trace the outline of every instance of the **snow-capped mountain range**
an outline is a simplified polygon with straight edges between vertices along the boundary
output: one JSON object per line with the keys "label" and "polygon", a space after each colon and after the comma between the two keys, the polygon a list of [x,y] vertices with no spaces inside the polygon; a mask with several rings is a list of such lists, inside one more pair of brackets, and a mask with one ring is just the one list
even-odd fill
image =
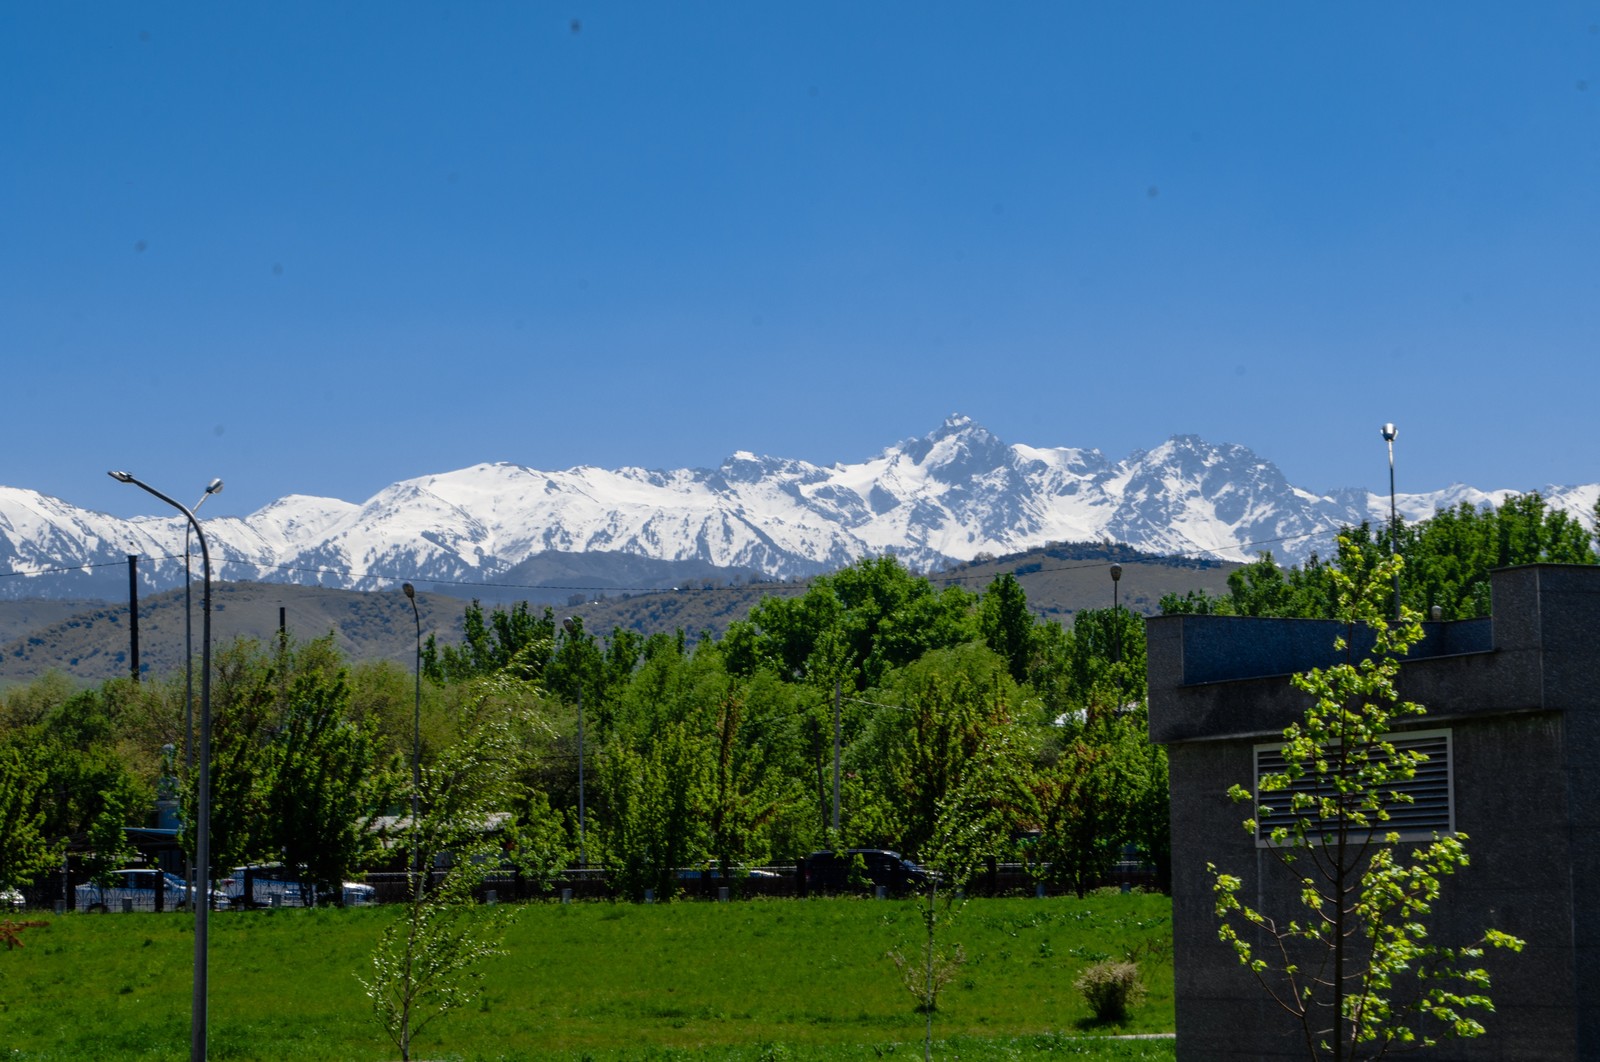
{"label": "snow-capped mountain range", "polygon": [[[1388,520],[1389,498],[1353,488],[1322,496],[1290,485],[1276,467],[1244,447],[1182,435],[1114,462],[1096,450],[1007,444],[968,418],[954,415],[925,437],[905,440],[860,463],[828,466],[737,452],[715,469],[574,468],[550,473],[510,463],[493,463],[396,482],[362,503],[291,494],[248,516],[204,520],[216,577],[372,589],[432,581],[491,582],[548,554],[623,554],[636,575],[639,557],[749,569],[774,577],[799,577],[835,569],[865,555],[892,553],[917,570],[931,570],[986,554],[1005,555],[1053,542],[1115,541],[1153,552],[1247,561],[1264,549],[1286,562],[1329,551],[1333,531],[1344,524]],[[103,565],[140,553],[142,577],[159,589],[182,581],[185,528],[181,516],[116,519],[30,490],[0,487],[0,574],[54,572],[51,578],[0,578],[0,596],[80,597],[84,586],[58,569]],[[1514,491],[1455,487],[1399,497],[1402,516],[1415,521],[1461,501],[1498,503]],[[1547,501],[1591,524],[1600,485],[1542,488]]]}

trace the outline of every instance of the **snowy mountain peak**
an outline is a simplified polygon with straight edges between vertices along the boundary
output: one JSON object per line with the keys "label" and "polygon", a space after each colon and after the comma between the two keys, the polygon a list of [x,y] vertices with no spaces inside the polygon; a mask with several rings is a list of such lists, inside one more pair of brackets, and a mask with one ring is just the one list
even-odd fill
{"label": "snowy mountain peak", "polygon": [[[864,555],[893,553],[917,569],[935,569],[985,553],[1008,554],[1056,541],[1114,540],[1152,551],[1245,560],[1266,549],[1284,561],[1328,551],[1338,526],[1387,518],[1389,500],[1351,489],[1322,495],[1290,485],[1274,464],[1245,447],[1183,434],[1114,462],[1097,450],[1008,444],[969,417],[954,413],[930,434],[898,442],[863,462],[820,467],[800,460],[735,451],[715,469],[574,468],[549,473],[511,462],[494,462],[398,481],[361,503],[291,494],[249,515],[206,520],[214,567],[222,579],[309,582],[363,589],[441,580],[488,582],[551,551],[620,555],[753,569],[778,577],[799,577],[834,569]],[[0,573],[20,574],[114,562],[130,551],[144,554],[143,576],[161,588],[182,579],[184,524],[162,515],[122,521],[25,489],[0,487]],[[1457,484],[1438,492],[1400,496],[1404,519],[1425,519],[1437,506],[1503,500],[1511,491],[1483,491]],[[49,579],[0,579],[0,594],[72,597],[85,581],[59,572]],[[1590,523],[1600,485],[1545,489],[1547,501]]]}
{"label": "snowy mountain peak", "polygon": [[958,485],[1008,464],[1013,456],[1011,449],[989,431],[965,416],[953,414],[935,431],[923,437],[905,440],[882,454],[891,464],[909,466],[907,473],[918,478],[926,477],[943,484]]}

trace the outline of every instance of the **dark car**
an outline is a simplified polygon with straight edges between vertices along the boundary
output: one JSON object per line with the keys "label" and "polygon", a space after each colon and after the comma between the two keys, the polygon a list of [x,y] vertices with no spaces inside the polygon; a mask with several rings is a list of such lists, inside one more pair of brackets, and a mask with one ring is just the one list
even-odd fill
{"label": "dark car", "polygon": [[930,880],[930,872],[895,852],[878,849],[846,849],[835,851],[819,851],[807,856],[801,865],[802,894],[866,891],[881,886],[891,895],[900,896],[923,890]]}

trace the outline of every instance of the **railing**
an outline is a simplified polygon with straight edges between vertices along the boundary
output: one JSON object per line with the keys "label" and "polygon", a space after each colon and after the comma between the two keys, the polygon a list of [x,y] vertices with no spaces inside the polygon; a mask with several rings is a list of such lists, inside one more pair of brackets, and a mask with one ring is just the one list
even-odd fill
{"label": "railing", "polygon": [[[603,867],[571,868],[542,888],[511,869],[489,874],[475,894],[479,902],[493,901],[511,903],[568,898],[576,902],[619,899]],[[798,897],[802,892],[798,868],[793,863],[758,867],[753,872],[726,879],[698,867],[679,871],[676,880],[678,899],[717,901],[726,886],[730,899]],[[1041,881],[1026,864],[1000,863],[979,869],[968,882],[966,892],[973,896],[1058,896],[1071,891]],[[375,890],[371,901],[378,904],[403,903],[411,896],[411,880],[406,872],[368,872],[361,880]],[[1100,886],[1155,888],[1158,880],[1151,865],[1127,859],[1118,863]],[[27,908],[48,910],[62,902],[62,882],[58,876],[22,890]],[[183,902],[180,893],[163,896],[162,909],[171,911]],[[65,910],[74,910],[77,891],[69,885]],[[155,904],[141,901],[134,909],[147,911]],[[123,908],[120,902],[105,907],[114,914]],[[435,885],[445,872],[437,869],[431,877]]]}
{"label": "railing", "polygon": [[[799,897],[802,893],[798,867],[792,863],[758,867],[751,873],[726,879],[699,869],[680,870],[676,878],[678,899],[717,901],[726,886],[730,899]],[[480,902],[486,902],[491,891],[496,902],[519,902],[568,898],[574,901],[618,899],[603,868],[595,867],[565,871],[546,888],[539,888],[510,870],[489,875],[476,893]],[[1047,897],[1070,894],[1070,889],[1041,882],[1026,864],[1002,863],[977,871],[969,881],[966,890],[972,896],[1028,896]],[[1118,862],[1110,875],[1098,883],[1100,887],[1155,888],[1157,883],[1155,869],[1140,861]],[[368,873],[362,880],[375,888],[374,903],[404,902],[410,896],[410,877],[404,872]],[[434,871],[435,884],[444,871]]]}

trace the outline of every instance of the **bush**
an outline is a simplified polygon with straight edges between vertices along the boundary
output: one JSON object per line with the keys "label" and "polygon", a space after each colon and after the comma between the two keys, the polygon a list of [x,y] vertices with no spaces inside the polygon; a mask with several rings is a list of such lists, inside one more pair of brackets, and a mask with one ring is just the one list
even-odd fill
{"label": "bush", "polygon": [[933,947],[931,940],[919,955],[908,957],[899,951],[890,951],[888,956],[900,972],[904,986],[917,1002],[917,1012],[930,1013],[937,1011],[937,1001],[941,990],[956,977],[967,958],[961,945],[957,943],[951,951]]}
{"label": "bush", "polygon": [[1073,984],[1084,997],[1099,1022],[1121,1022],[1126,1018],[1130,1009],[1137,1006],[1143,1001],[1145,989],[1140,979],[1137,963],[1126,962],[1101,962],[1086,968]]}

